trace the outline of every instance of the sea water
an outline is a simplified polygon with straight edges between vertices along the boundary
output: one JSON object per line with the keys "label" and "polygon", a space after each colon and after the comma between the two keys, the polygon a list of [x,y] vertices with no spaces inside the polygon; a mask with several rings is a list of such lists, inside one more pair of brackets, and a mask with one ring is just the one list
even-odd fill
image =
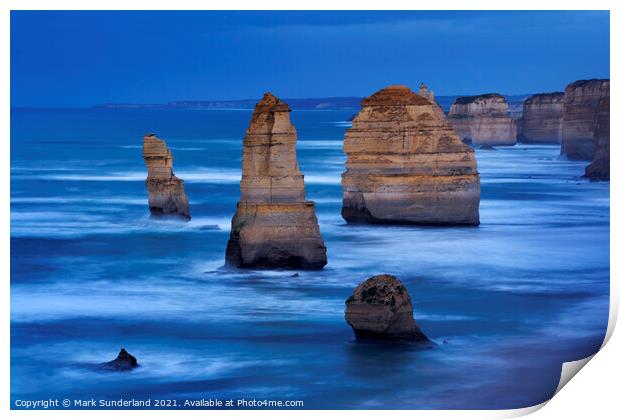
{"label": "sea water", "polygon": [[[516,408],[540,403],[554,395],[563,362],[588,357],[600,347],[607,327],[609,303],[609,183],[592,183],[581,178],[587,162],[562,161],[558,145],[521,145],[476,151],[481,181],[480,227],[348,226],[341,217],[341,174],[345,167],[342,140],[352,111],[293,111],[291,116],[298,133],[298,160],[306,181],[308,199],[314,200],[329,262],[322,272],[223,270],[225,249],[239,192],[242,140],[251,110],[72,109],[13,109],[11,115],[11,397],[13,408],[16,400],[73,399],[138,399],[199,400],[254,399],[303,401],[303,408],[465,409]],[[377,273],[395,274],[405,283],[412,297],[416,321],[435,344],[434,348],[358,344],[344,318],[345,301],[359,282]],[[153,131],[172,148],[175,174],[184,180],[193,219],[188,223],[149,219],[145,186],[146,171],[141,155],[142,135]],[[98,370],[97,364],[115,358],[121,346],[137,357],[140,367],[128,373]]]}

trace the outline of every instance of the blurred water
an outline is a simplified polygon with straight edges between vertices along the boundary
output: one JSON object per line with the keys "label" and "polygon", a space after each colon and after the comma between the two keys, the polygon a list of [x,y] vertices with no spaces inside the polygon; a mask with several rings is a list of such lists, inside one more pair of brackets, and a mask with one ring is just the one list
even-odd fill
{"label": "blurred water", "polygon": [[[304,400],[304,408],[515,408],[536,404],[549,398],[557,385],[562,362],[585,357],[598,349],[606,331],[609,302],[609,183],[590,183],[580,178],[586,163],[558,160],[559,146],[519,146],[476,151],[482,184],[479,228],[347,226],[340,217],[340,177],[344,162],[341,146],[350,111],[294,111],[291,116],[298,130],[298,158],[306,179],[308,198],[315,201],[329,262],[323,272],[266,271],[221,271],[232,216],[239,193],[241,142],[251,111],[127,110],[15,110],[11,114],[11,398],[255,398]],[[344,319],[344,301],[361,280],[384,271],[401,277],[412,295],[416,320],[438,346],[428,349],[358,344]],[[173,152],[175,173],[185,180],[193,220],[188,224],[149,220],[141,148],[142,134],[151,131],[167,141]],[[101,372],[91,366],[114,357],[122,345],[138,358],[141,367],[129,373]]]}

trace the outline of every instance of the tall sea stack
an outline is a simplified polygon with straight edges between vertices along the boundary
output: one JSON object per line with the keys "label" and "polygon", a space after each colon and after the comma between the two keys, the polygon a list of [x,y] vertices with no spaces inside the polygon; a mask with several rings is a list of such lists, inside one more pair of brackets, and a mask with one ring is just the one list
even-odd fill
{"label": "tall sea stack", "polygon": [[[594,137],[599,113],[604,111],[604,100],[609,101],[609,95],[610,83],[609,79],[594,79],[590,80],[581,80],[568,84],[565,90],[563,112],[562,153],[570,160],[593,160],[596,147]],[[609,110],[606,117],[609,118]]]}
{"label": "tall sea stack", "polygon": [[518,140],[525,143],[560,143],[562,135],[563,103],[564,92],[555,92],[553,93],[546,93],[536,94],[526,99],[523,104],[523,115],[521,121],[521,128]]}
{"label": "tall sea stack", "polygon": [[148,175],[146,181],[146,186],[148,194],[148,203],[150,211],[152,217],[175,217],[187,220],[190,220],[189,203],[185,193],[183,180],[175,176],[172,169],[173,157],[165,142],[157,137],[153,134],[146,134],[143,140],[143,157],[148,170]]}
{"label": "tall sea stack", "polygon": [[452,104],[448,116],[448,120],[460,136],[464,139],[469,139],[474,145],[514,145],[516,141],[516,124],[509,114],[509,107],[505,98],[498,94],[482,94],[484,95],[460,97]]}
{"label": "tall sea stack", "polygon": [[608,82],[604,87],[603,94],[599,103],[599,107],[596,120],[594,134],[595,155],[592,163],[587,166],[585,172],[585,176],[591,180],[596,181],[610,181],[610,87]]}
{"label": "tall sea stack", "polygon": [[296,131],[290,120],[290,111],[289,105],[267,92],[255,107],[243,143],[243,154],[241,188],[241,197],[231,224],[231,232],[226,251],[226,264],[242,268],[267,268],[320,269],[327,263],[326,250],[320,233],[313,202],[306,200],[304,178],[299,169],[296,154]]}
{"label": "tall sea stack", "polygon": [[342,176],[343,198],[342,216],[349,223],[409,224],[434,225],[479,225],[480,184],[473,150],[464,144],[446,120],[441,110],[426,98],[414,93],[407,86],[390,86],[363,100],[361,110],[354,119],[351,128],[345,133],[344,150],[347,156],[346,169]]}

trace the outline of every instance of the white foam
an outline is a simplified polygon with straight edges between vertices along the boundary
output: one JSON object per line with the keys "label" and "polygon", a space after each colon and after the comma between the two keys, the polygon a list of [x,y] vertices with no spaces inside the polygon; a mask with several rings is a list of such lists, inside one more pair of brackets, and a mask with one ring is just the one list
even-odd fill
{"label": "white foam", "polygon": [[20,204],[109,204],[132,205],[140,205],[147,206],[148,202],[147,198],[112,197],[91,197],[85,196],[83,197],[12,197],[10,201],[11,203]]}
{"label": "white foam", "polygon": [[343,144],[343,140],[301,140],[297,142],[297,148],[308,149],[326,148],[331,149],[341,149]]}

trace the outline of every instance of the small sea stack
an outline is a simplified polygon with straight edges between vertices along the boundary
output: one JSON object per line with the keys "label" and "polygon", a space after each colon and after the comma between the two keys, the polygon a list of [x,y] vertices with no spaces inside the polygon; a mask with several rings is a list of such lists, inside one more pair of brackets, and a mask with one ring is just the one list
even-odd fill
{"label": "small sea stack", "polygon": [[108,370],[123,371],[131,370],[138,367],[137,359],[132,355],[127,352],[123,347],[121,349],[116,359],[106,362],[101,365],[103,368]]}
{"label": "small sea stack", "polygon": [[347,158],[342,178],[343,198],[342,216],[348,223],[442,225],[479,225],[480,185],[474,151],[464,143],[446,120],[439,106],[425,97],[415,94],[407,86],[391,86],[381,90],[362,101],[362,108],[345,134],[344,148]]}
{"label": "small sea stack", "polygon": [[321,269],[327,262],[325,245],[320,233],[313,202],[306,200],[305,182],[296,158],[296,131],[290,120],[290,111],[289,105],[267,92],[255,107],[243,143],[241,194],[231,225],[231,232],[226,251],[226,265],[242,268],[277,269]]}
{"label": "small sea stack", "polygon": [[[570,160],[593,160],[596,150],[595,133],[599,119],[599,113],[605,114],[605,101],[607,101],[607,111],[606,118],[609,119],[609,107],[610,85],[609,79],[593,79],[576,81],[566,86],[563,107],[562,150],[562,154]],[[603,126],[605,121],[600,120]],[[609,127],[609,121],[606,126]]]}
{"label": "small sea stack", "polygon": [[435,95],[433,91],[428,89],[428,88],[424,83],[420,83],[419,88],[417,94],[422,97],[426,99],[434,106],[436,111],[440,113],[442,115],[446,115],[441,107],[437,102],[435,98]]}
{"label": "small sea stack", "polygon": [[448,114],[448,120],[460,136],[465,139],[470,139],[474,145],[488,144],[495,145],[514,145],[516,141],[516,124],[509,114],[509,107],[507,101],[502,95],[493,93],[484,95],[458,97],[452,105]]}
{"label": "small sea stack", "polygon": [[146,134],[143,140],[143,157],[148,170],[146,182],[146,186],[148,194],[148,203],[151,216],[160,218],[162,217],[177,218],[189,221],[191,218],[189,210],[189,202],[184,190],[184,183],[182,179],[176,177],[172,169],[173,157],[165,142],[157,137],[153,134]]}
{"label": "small sea stack", "polygon": [[558,144],[561,142],[562,132],[563,108],[564,93],[562,92],[536,94],[526,99],[523,104],[523,115],[520,121],[521,126],[519,131],[518,140],[524,143],[553,143]]}
{"label": "small sea stack", "polygon": [[595,149],[594,159],[586,168],[584,176],[592,181],[610,181],[610,98],[609,83],[607,83],[600,101],[595,126],[593,138]]}
{"label": "small sea stack", "polygon": [[381,274],[370,278],[363,282],[354,290],[353,295],[346,300],[345,320],[353,329],[357,340],[366,341],[409,341],[426,342],[430,340],[421,331],[413,318],[413,308],[410,296],[406,288],[400,280],[394,276],[386,274]]}

